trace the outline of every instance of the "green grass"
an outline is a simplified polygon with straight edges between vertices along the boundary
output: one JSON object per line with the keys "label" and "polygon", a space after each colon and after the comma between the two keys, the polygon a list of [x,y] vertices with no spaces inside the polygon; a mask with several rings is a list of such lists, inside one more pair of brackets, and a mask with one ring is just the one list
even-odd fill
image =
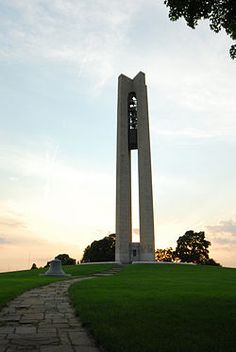
{"label": "green grass", "polygon": [[111,277],[105,277],[79,283],[71,286],[70,293],[77,311],[82,321],[90,330],[99,344],[103,346],[107,352],[217,352],[236,352],[236,270],[233,269],[205,266],[157,265],[132,265],[125,267],[123,271]]}
{"label": "green grass", "polygon": [[[20,271],[4,273],[0,273],[0,308],[9,301],[22,293],[27,290],[40,286],[48,284],[52,282],[60,280],[64,280],[65,278],[60,278],[44,276],[40,276],[39,274],[45,272],[47,269],[42,269],[38,270],[32,270]],[[109,269],[114,265],[110,264],[94,264],[92,265],[84,265],[64,266],[63,268],[65,272],[74,276],[87,276],[96,272]]]}

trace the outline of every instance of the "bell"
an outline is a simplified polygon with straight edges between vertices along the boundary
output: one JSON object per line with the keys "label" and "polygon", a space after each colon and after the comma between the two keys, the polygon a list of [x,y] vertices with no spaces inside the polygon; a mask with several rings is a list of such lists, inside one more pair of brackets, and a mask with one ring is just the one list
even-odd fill
{"label": "bell", "polygon": [[52,276],[71,276],[67,274],[63,271],[61,264],[61,260],[57,259],[53,259],[53,260],[49,262],[49,266],[50,264],[48,271],[43,275]]}

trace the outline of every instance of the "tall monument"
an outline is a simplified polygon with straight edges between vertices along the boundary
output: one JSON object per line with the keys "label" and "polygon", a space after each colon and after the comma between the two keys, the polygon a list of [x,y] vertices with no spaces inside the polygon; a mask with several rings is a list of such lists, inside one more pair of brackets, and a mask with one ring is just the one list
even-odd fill
{"label": "tall monument", "polygon": [[[117,137],[116,198],[116,246],[115,261],[123,263],[130,263],[133,261],[154,261],[154,231],[153,208],[152,183],[151,164],[148,112],[147,89],[145,82],[145,74],[140,72],[132,79],[131,79],[122,74],[119,76],[118,87]],[[139,200],[140,243],[132,243],[132,222],[131,199],[131,150],[138,149]]]}

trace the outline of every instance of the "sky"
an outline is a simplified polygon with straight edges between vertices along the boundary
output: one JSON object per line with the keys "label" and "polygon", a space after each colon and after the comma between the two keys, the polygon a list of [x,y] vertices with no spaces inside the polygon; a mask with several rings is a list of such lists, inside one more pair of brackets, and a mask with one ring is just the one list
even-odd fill
{"label": "sky", "polygon": [[[131,78],[141,71],[145,72],[148,91],[154,202],[156,248],[176,247],[176,240],[188,230],[205,231],[206,238],[211,241],[210,256],[225,266],[236,267],[236,180],[236,145],[235,62],[229,58],[230,39],[223,31],[217,34],[211,31],[207,21],[202,21],[194,31],[182,20],[171,22],[168,18],[168,10],[161,0],[0,0],[0,126],[0,271],[29,269],[34,261],[40,267],[60,253],[66,253],[80,261],[86,246],[110,233],[115,233],[115,192],[117,81],[121,72]],[[133,239],[137,240],[138,227],[137,174],[133,179]],[[132,168],[134,176],[137,170],[137,155],[133,155]]]}

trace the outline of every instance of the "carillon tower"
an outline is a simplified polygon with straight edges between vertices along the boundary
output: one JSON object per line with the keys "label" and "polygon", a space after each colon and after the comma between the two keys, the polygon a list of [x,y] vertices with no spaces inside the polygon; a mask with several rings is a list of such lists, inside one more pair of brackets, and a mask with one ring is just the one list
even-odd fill
{"label": "carillon tower", "polygon": [[[119,76],[118,87],[117,137],[116,199],[116,262],[129,263],[133,261],[139,261],[150,262],[154,261],[154,231],[153,208],[152,183],[150,146],[148,114],[147,89],[145,82],[145,73],[139,72],[133,80],[122,74]],[[138,166],[139,188],[139,201],[140,243],[132,243],[131,181],[131,156],[134,149],[138,149]]]}

